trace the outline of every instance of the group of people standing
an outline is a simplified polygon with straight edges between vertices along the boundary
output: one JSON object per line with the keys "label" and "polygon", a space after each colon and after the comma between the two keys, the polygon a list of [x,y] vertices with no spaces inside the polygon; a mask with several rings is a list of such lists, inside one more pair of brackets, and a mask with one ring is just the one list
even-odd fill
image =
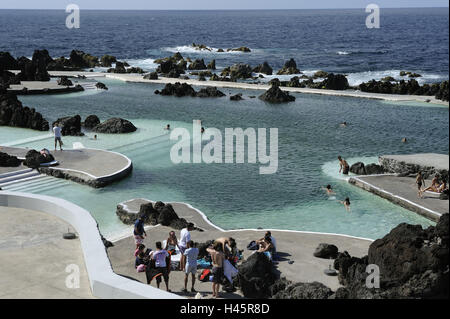
{"label": "group of people standing", "polygon": [[[156,279],[158,289],[163,278],[168,292],[172,292],[169,288],[169,276],[171,269],[171,257],[178,253],[180,254],[180,261],[179,270],[185,272],[183,293],[188,293],[187,285],[191,275],[191,292],[196,293],[195,285],[198,263],[199,249],[195,247],[195,243],[191,238],[191,231],[195,229],[194,224],[188,223],[187,227],[181,230],[179,241],[174,231],[170,231],[167,240],[163,243],[159,241],[155,243],[156,250],[147,249],[143,243],[147,235],[144,226],[144,217],[141,216],[135,223],[134,228],[134,236],[136,247],[135,254],[135,267],[137,271],[146,273],[147,284],[151,284],[152,280]],[[206,250],[211,259],[212,271],[212,280],[213,298],[219,297],[219,290],[224,277],[224,262],[232,252],[236,246],[235,239],[223,237],[216,240]]]}

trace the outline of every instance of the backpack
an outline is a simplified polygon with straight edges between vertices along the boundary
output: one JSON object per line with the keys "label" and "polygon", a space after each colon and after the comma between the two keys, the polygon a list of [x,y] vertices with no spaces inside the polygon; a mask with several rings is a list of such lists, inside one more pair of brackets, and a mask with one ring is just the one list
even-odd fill
{"label": "backpack", "polygon": [[209,269],[204,269],[199,275],[198,279],[203,282],[207,282],[209,281],[209,277],[211,273],[211,270]]}

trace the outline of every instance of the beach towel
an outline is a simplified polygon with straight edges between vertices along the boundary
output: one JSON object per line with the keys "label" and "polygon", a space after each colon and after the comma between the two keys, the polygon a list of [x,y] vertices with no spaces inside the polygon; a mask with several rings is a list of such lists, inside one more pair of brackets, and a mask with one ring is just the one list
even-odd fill
{"label": "beach towel", "polygon": [[203,258],[204,259],[198,259],[197,262],[197,268],[202,269],[207,269],[212,268],[212,266],[211,262],[208,261]]}
{"label": "beach towel", "polygon": [[233,282],[233,278],[238,274],[238,270],[227,260],[225,260],[223,265],[224,269],[224,275],[228,280],[231,284]]}

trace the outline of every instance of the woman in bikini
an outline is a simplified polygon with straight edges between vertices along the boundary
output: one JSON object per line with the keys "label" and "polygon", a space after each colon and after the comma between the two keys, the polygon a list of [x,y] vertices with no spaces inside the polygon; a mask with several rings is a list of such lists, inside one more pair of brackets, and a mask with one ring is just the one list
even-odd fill
{"label": "woman in bikini", "polygon": [[174,231],[170,231],[169,234],[169,236],[166,241],[166,245],[164,249],[168,251],[171,254],[175,253],[176,249],[177,246],[178,248],[178,241],[176,235]]}
{"label": "woman in bikini", "polygon": [[436,174],[432,180],[431,184],[432,185],[422,191],[421,194],[422,194],[427,191],[438,192],[439,192],[438,190],[440,185],[439,182],[439,176],[437,175]]}

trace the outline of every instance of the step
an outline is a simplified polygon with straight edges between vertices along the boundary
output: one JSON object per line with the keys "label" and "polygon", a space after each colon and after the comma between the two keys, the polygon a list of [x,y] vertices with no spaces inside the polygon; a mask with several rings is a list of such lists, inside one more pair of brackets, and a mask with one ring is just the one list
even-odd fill
{"label": "step", "polygon": [[0,184],[3,184],[12,181],[18,180],[29,177],[39,175],[40,173],[36,171],[28,171],[21,174],[17,174],[12,176],[1,178],[0,179]]}
{"label": "step", "polygon": [[64,180],[59,180],[55,183],[47,183],[36,185],[31,185],[23,187],[13,187],[9,188],[8,187],[4,190],[12,191],[21,192],[31,192],[31,193],[35,192],[39,193],[48,189],[58,188],[70,185]]}
{"label": "step", "polygon": [[41,176],[38,172],[37,175],[21,179],[17,180],[15,180],[3,183],[0,184],[0,188],[1,188],[14,184],[21,183],[27,181],[33,180],[36,179],[41,178]]}
{"label": "step", "polygon": [[4,187],[5,190],[14,190],[16,191],[33,187],[37,187],[38,186],[52,184],[56,182],[60,182],[62,181],[58,179],[53,177],[42,177],[42,178],[29,181],[26,181],[22,183],[19,183],[13,184],[9,186]]}
{"label": "step", "polygon": [[8,173],[0,174],[0,179],[7,177],[13,176],[26,173],[29,172],[30,172],[34,169],[28,168],[26,169],[10,172]]}

